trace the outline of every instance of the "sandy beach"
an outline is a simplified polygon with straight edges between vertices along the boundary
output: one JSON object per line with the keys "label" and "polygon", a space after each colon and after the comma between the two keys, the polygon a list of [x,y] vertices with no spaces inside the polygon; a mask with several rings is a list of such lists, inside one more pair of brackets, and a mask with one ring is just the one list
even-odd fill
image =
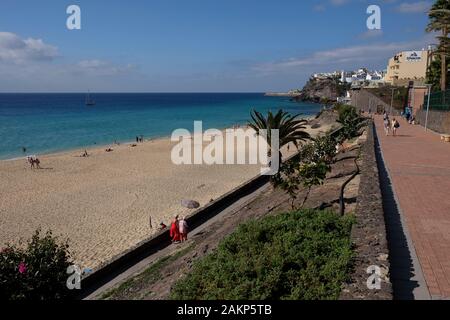
{"label": "sandy beach", "polygon": [[[70,249],[75,262],[84,268],[95,268],[104,262],[150,236],[156,232],[160,222],[168,223],[175,214],[186,215],[192,211],[181,206],[181,199],[192,199],[198,201],[202,206],[215,199],[258,174],[260,170],[260,165],[174,165],[170,159],[172,147],[176,144],[167,137],[138,144],[135,148],[129,144],[111,145],[113,152],[104,152],[108,146],[88,149],[89,157],[79,157],[85,149],[40,156],[42,170],[31,170],[25,159],[0,161],[0,246],[10,243],[16,243],[21,239],[28,239],[39,226],[44,231],[51,229],[56,235],[69,239]],[[329,125],[314,130],[307,128],[313,136],[329,129]],[[294,152],[296,148],[291,148],[290,153]]]}

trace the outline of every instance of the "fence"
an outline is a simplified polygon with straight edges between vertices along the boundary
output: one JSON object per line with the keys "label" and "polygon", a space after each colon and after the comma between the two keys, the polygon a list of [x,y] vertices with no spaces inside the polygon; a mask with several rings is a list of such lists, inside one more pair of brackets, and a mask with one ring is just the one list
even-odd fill
{"label": "fence", "polygon": [[[430,99],[430,108],[431,110],[444,111],[450,111],[450,89],[447,89],[449,90],[432,93],[431,92]],[[426,95],[424,101],[424,105],[425,107],[428,101],[428,95]]]}

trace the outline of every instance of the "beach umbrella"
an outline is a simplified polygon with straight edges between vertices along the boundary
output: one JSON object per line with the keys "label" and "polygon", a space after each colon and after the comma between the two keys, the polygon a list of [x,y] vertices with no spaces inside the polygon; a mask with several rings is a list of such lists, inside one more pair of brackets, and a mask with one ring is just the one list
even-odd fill
{"label": "beach umbrella", "polygon": [[197,201],[191,200],[182,200],[181,203],[182,206],[191,209],[196,209],[200,207],[200,205]]}

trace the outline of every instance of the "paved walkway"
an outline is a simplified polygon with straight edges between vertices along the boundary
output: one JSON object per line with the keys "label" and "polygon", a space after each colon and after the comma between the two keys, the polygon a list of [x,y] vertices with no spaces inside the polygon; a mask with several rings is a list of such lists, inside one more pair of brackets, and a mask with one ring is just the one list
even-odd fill
{"label": "paved walkway", "polygon": [[376,116],[375,121],[378,136],[386,166],[390,175],[403,218],[406,224],[424,275],[429,292],[433,298],[450,298],[450,143],[440,142],[440,136],[431,132],[425,132],[424,127],[409,125],[405,120],[400,120],[401,126],[398,130],[398,137],[386,136],[383,127],[383,121],[381,116]]}

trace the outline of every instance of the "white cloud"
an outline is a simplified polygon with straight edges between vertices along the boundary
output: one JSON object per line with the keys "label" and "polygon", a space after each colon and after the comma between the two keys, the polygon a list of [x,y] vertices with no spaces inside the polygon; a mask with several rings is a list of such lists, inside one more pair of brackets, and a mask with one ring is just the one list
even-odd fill
{"label": "white cloud", "polygon": [[430,8],[431,7],[431,3],[427,1],[418,1],[420,2],[407,3],[405,2],[400,4],[396,9],[397,12],[404,13],[423,13],[427,12]]}
{"label": "white cloud", "polygon": [[315,5],[313,8],[314,11],[320,12],[325,11],[326,8],[324,4],[317,4],[319,5]]}
{"label": "white cloud", "polygon": [[50,61],[59,56],[58,49],[57,47],[44,43],[43,40],[30,38],[24,40],[14,33],[6,32],[0,32],[0,62],[19,64],[36,61]]}
{"label": "white cloud", "polygon": [[383,36],[383,32],[382,30],[378,30],[374,29],[376,30],[369,30],[363,33],[358,36],[359,39],[364,39],[362,40],[377,38]]}
{"label": "white cloud", "polygon": [[122,65],[115,64],[111,62],[103,60],[94,59],[92,60],[83,60],[77,63],[73,68],[74,72],[80,74],[85,74],[91,76],[111,76],[125,74],[135,69],[135,66],[130,64]]}
{"label": "white cloud", "polygon": [[46,43],[42,39],[28,38],[22,38],[16,34],[8,32],[0,32],[0,91],[4,92],[19,91],[84,91],[87,87],[94,88],[105,88],[116,85],[117,91],[122,87],[118,83],[124,82],[131,83],[130,79],[139,75],[136,66],[130,64],[113,62],[108,60],[96,59],[88,59],[80,61],[70,62],[70,58],[57,59],[60,55],[57,47]]}
{"label": "white cloud", "polygon": [[329,5],[336,6],[342,6],[350,2],[352,0],[330,0],[325,3],[320,3],[313,6],[313,10],[318,12],[325,11]]}
{"label": "white cloud", "polygon": [[330,50],[318,51],[308,56],[296,58],[292,58],[281,61],[260,64],[253,67],[254,71],[265,73],[273,73],[297,70],[304,68],[308,68],[320,66],[330,66],[337,69],[340,65],[347,64],[362,64],[367,65],[375,61],[387,61],[388,58],[400,51],[406,50],[421,49],[427,46],[432,40],[431,36],[427,36],[422,39],[415,41],[407,42],[385,43],[378,43],[363,45],[358,45],[341,48],[335,48]]}
{"label": "white cloud", "polygon": [[349,2],[351,0],[330,0],[331,4],[336,6],[340,6],[345,4]]}
{"label": "white cloud", "polygon": [[133,80],[140,76],[139,69],[132,65],[123,64],[116,64],[108,61],[98,60],[85,60],[80,62],[70,63],[39,63],[17,64],[0,64],[0,92],[15,92],[19,91],[44,92],[75,92],[84,91],[88,89],[100,91],[121,91],[126,85],[130,86],[129,90],[132,90]]}
{"label": "white cloud", "polygon": [[83,60],[79,62],[78,61],[78,66],[82,68],[89,69],[98,69],[104,67],[108,65],[109,64],[105,61],[95,59],[93,60]]}

